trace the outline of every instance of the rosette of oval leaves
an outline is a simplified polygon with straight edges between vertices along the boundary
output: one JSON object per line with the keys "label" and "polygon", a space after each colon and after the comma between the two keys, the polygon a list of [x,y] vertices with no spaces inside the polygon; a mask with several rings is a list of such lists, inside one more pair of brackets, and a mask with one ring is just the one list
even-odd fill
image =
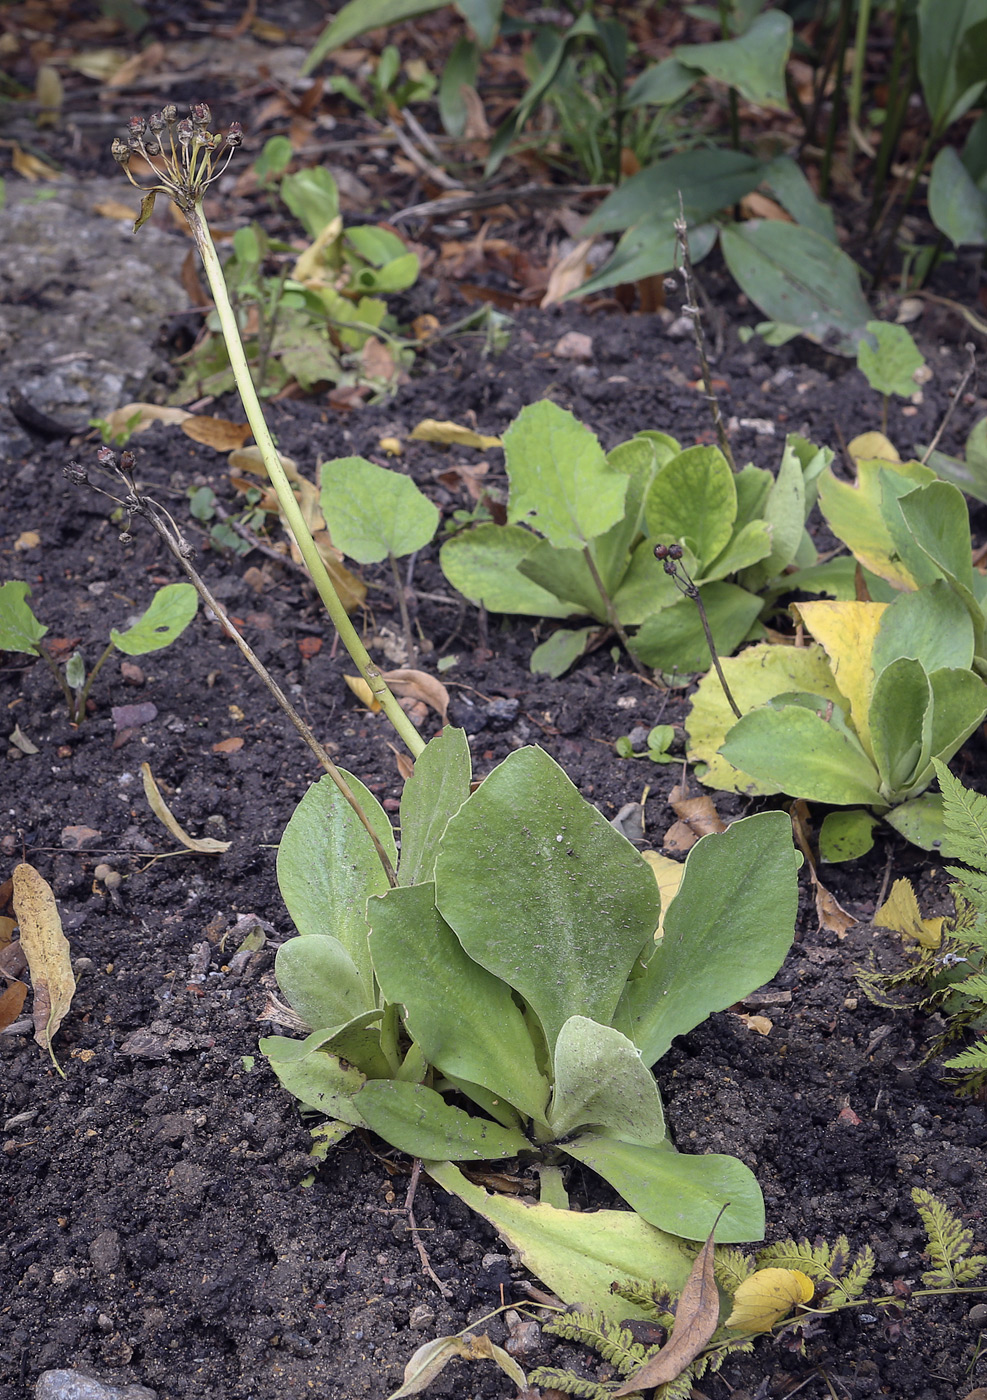
{"label": "rosette of oval leaves", "polygon": [[[686,448],[666,433],[646,430],[606,454],[595,435],[569,412],[546,400],[524,408],[502,439],[510,484],[506,524],[481,523],[444,543],[440,563],[449,582],[472,601],[491,611],[557,619],[590,617],[593,625],[558,630],[532,653],[531,670],[559,676],[576,661],[602,625],[623,634],[638,660],[663,672],[705,671],[712,664],[699,613],[653,556],[656,543],[682,545],[684,566],[698,585],[718,652],[729,655],[751,632],[767,602],[791,584],[783,571],[816,565],[817,554],[804,523],[815,501],[815,482],[833,454],[794,436],[788,438],[778,476],[749,464],[735,475],[718,447]],[[830,585],[821,574],[813,586],[828,592]]]}
{"label": "rosette of oval leaves", "polygon": [[824,860],[850,859],[871,849],[876,818],[883,818],[910,841],[925,849],[939,848],[945,835],[941,794],[926,792],[934,776],[934,760],[947,763],[987,714],[987,579],[972,566],[969,514],[962,493],[920,463],[887,459],[895,450],[877,434],[850,444],[858,452],[880,448],[888,457],[858,457],[856,483],[842,482],[828,468],[819,481],[819,504],[833,532],[850,547],[871,600],[801,603],[792,608],[819,645],[806,648],[762,645],[724,662],[725,674],[744,717],[736,721],[714,675],[701,682],[687,724],[691,757],[707,765],[701,779],[711,786],[765,795],[778,792],[831,805],[865,808],[826,816],[819,835]]}
{"label": "rosette of oval leaves", "polygon": [[[365,828],[328,779],[313,784],[288,823],[278,853],[279,886],[299,933],[280,947],[275,968],[281,991],[311,1032],[304,1040],[269,1036],[260,1045],[285,1088],[331,1121],[317,1133],[325,1150],[354,1127],[370,1128],[393,1147],[423,1160],[433,1178],[497,1224],[535,1273],[564,1296],[611,1312],[610,1284],[615,1276],[685,1278],[692,1260],[680,1241],[705,1239],[722,1208],[717,1238],[732,1242],[762,1237],[762,1195],[750,1170],[732,1156],[679,1154],[672,1145],[651,1067],[680,1035],[774,976],[792,941],[797,900],[796,861],[788,818],[780,812],[749,817],[695,845],[656,938],[662,910],[658,884],[648,862],[576,789],[553,759],[535,746],[515,751],[472,791],[470,756],[464,731],[447,727],[420,755],[402,796],[400,857],[387,815],[355,777],[345,775],[398,873],[392,888]],[[465,1178],[459,1166],[509,1158],[538,1165],[543,1199],[535,1206],[488,1193]],[[589,1167],[610,1183],[632,1210],[570,1213],[559,1168],[568,1160]]]}

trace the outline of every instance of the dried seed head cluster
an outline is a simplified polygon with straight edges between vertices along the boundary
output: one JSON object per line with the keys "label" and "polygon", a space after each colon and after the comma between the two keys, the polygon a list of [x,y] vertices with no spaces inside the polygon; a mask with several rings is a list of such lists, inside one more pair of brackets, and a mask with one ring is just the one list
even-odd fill
{"label": "dried seed head cluster", "polygon": [[[150,215],[156,195],[161,193],[172,199],[184,213],[189,213],[201,199],[207,187],[224,172],[234,152],[242,141],[242,128],[238,122],[233,123],[225,137],[210,132],[211,113],[207,103],[194,103],[189,116],[179,120],[176,106],[170,104],[147,119],[136,115],[129,120],[127,139],[115,138],[111,148],[113,157],[124,170],[133,185],[144,192],[141,214],[135,226],[135,232]],[[149,184],[136,177],[130,167],[135,155],[142,157],[151,168],[155,181]]]}

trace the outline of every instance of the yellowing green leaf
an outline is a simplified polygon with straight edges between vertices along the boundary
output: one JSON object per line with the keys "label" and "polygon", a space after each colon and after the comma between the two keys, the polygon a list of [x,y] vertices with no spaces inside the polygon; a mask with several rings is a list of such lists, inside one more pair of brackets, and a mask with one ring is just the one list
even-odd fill
{"label": "yellowing green leaf", "polygon": [[922,918],[914,889],[910,881],[904,878],[900,878],[895,881],[887,900],[877,911],[874,917],[875,924],[899,932],[906,937],[915,938],[924,948],[935,949],[941,945],[944,918]]}
{"label": "yellowing green leaf", "polygon": [[860,461],[877,459],[899,464],[901,459],[897,449],[884,434],[876,431],[870,431],[857,436],[848,444],[847,451],[854,463],[859,465]]}
{"label": "yellowing green leaf", "polygon": [[725,1325],[747,1333],[768,1332],[775,1323],[788,1315],[798,1306],[811,1301],[814,1291],[813,1282],[801,1271],[782,1268],[764,1268],[756,1271],[740,1283],[734,1295],[734,1307]]}
{"label": "yellowing green leaf", "polygon": [[411,440],[430,442],[442,445],[451,445],[473,447],[483,450],[501,445],[501,439],[496,436],[483,435],[471,429],[449,420],[424,419],[418,423],[409,435]]}
{"label": "yellowing green leaf", "polygon": [[879,603],[822,601],[796,604],[799,615],[812,635],[824,648],[829,658],[833,676],[841,694],[849,704],[852,723],[868,754],[873,757],[868,718],[875,677],[871,660],[878,628],[887,605]]}
{"label": "yellowing green leaf", "polygon": [[[935,474],[917,462],[895,462],[881,459],[885,451],[895,451],[880,434],[867,434],[866,439],[876,439],[877,457],[857,460],[858,479],[856,484],[839,481],[829,468],[819,476],[819,505],[833,532],[852,552],[861,564],[899,589],[914,589],[917,582],[908,567],[902,562],[882,512],[882,500],[886,493],[900,496],[920,485],[935,481]],[[855,439],[857,445],[865,439]]]}
{"label": "yellowing green leaf", "polygon": [[672,900],[677,892],[685,871],[685,864],[667,857],[656,851],[646,850],[641,853],[652,869],[660,889],[662,909],[656,937],[662,936],[665,915]]}

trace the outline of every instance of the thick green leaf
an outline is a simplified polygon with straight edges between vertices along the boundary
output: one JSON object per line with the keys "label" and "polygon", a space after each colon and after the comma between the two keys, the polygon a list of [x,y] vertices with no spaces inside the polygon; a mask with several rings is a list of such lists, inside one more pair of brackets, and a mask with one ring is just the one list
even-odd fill
{"label": "thick green leaf", "polygon": [[596,436],[570,413],[547,399],[524,408],[504,435],[503,442],[510,487],[508,514],[510,523],[526,523],[535,528],[557,548],[582,548],[588,541],[610,529],[623,516],[628,477],[610,466]]}
{"label": "thick green leaf", "polygon": [[831,208],[828,204],[817,199],[812,187],[798,163],[789,156],[778,156],[767,165],[763,173],[762,182],[798,224],[809,227],[832,243],[837,243],[834,218]]}
{"label": "thick green leaf", "polygon": [[884,815],[884,820],[912,844],[924,850],[942,850],[947,836],[941,793],[926,793],[895,807]]}
{"label": "thick green leaf", "polygon": [[436,864],[437,905],[471,958],[518,990],[541,1021],[549,1047],[553,1047],[563,1024],[572,1014],[609,1024],[627,976],[657,926],[661,903],[656,882],[645,860],[576,789],[559,766],[541,749],[530,747],[516,751],[495,768],[447,825]]}
{"label": "thick green leaf", "polygon": [[[672,224],[678,212],[676,207],[675,213],[641,221],[626,230],[611,255],[596,272],[569,294],[569,299],[591,295],[610,287],[638,282],[643,279],[671,272],[675,265],[677,238]],[[689,225],[688,234],[691,260],[694,266],[707,256],[716,242],[719,231],[714,223],[697,222]]]}
{"label": "thick green leaf", "polygon": [[872,320],[866,324],[867,335],[858,345],[858,367],[864,374],[871,388],[885,396],[895,394],[906,398],[916,391],[917,383],[914,374],[925,365],[925,360],[906,327],[889,322]]}
{"label": "thick green leaf", "polygon": [[561,1145],[563,1151],[604,1177],[644,1220],[662,1230],[691,1240],[705,1240],[716,1223],[718,1239],[723,1243],[761,1240],[764,1234],[764,1202],[754,1174],[738,1159],[721,1154],[685,1155],[659,1147],[641,1146],[591,1134]]}
{"label": "thick green leaf", "polygon": [[468,108],[463,93],[463,87],[475,88],[480,56],[480,51],[477,42],[461,37],[454,46],[444,66],[438,90],[439,113],[445,131],[451,136],[462,137],[466,128],[468,117]]}
{"label": "thick green leaf", "polygon": [[363,564],[380,562],[390,555],[399,557],[415,552],[430,542],[438,526],[439,512],[409,477],[357,456],[324,463],[321,469],[321,509],[334,545],[347,556]]}
{"label": "thick green leaf", "polygon": [[757,591],[783,572],[794,560],[802,539],[806,514],[805,476],[793,436],[788,435],[777,477],[771,482],[763,512],[764,523],[770,528],[770,552],[761,561],[746,569],[742,581],[749,590]]}
{"label": "thick green leaf", "polygon": [[655,613],[678,604],[682,597],[671,577],[666,574],[660,561],[655,558],[653,541],[645,538],[634,550],[626,573],[620,587],[612,597],[620,621],[626,627],[638,625]]}
{"label": "thick green leaf", "polygon": [[582,549],[558,549],[547,540],[543,540],[517,565],[518,572],[546,591],[574,605],[569,611],[573,614],[587,614],[605,622],[607,616],[605,603],[594,581]]}
{"label": "thick green leaf", "polygon": [[857,265],[833,243],[810,228],[773,220],[752,220],[739,225],[726,225],[721,231],[721,248],[730,271],[741,288],[765,314],[775,320],[798,325],[806,336],[837,352],[853,356],[871,313],[861,290]]}
{"label": "thick green leaf", "polygon": [[857,465],[858,478],[856,485],[839,480],[829,468],[819,477],[819,502],[821,510],[834,534],[849,548],[863,566],[892,584],[896,590],[915,588],[916,580],[902,560],[885,518],[893,498],[910,493],[917,483],[931,482],[936,478],[932,470],[917,463],[890,463],[875,459],[859,461]]}
{"label": "thick green leaf", "polygon": [[434,885],[418,884],[412,887],[394,889],[370,901],[368,912],[372,927],[370,946],[377,979],[386,1002],[404,1004],[406,1027],[427,1060],[445,1073],[484,1086],[529,1116],[544,1119],[549,1086],[537,1067],[533,1042],[507,984],[471,960],[434,906]]}
{"label": "thick green leaf", "polygon": [[454,0],[455,7],[471,27],[480,45],[485,49],[491,47],[498,34],[504,0]]}
{"label": "thick green leaf", "polygon": [[910,657],[919,660],[927,673],[946,667],[966,670],[972,665],[974,653],[974,626],[968,609],[946,580],[939,579],[923,588],[899,594],[882,615],[872,653],[871,663],[876,675],[898,657]]}
{"label": "thick green leaf", "polygon": [[928,198],[929,213],[935,226],[957,246],[970,245],[980,246],[987,243],[987,198],[972,178],[954,147],[946,146],[939,151],[933,163],[929,185]]}
{"label": "thick green leaf", "polygon": [[312,1028],[341,1026],[375,1006],[373,1000],[368,1004],[364,985],[355,964],[341,943],[331,935],[289,938],[278,950],[275,961],[275,970],[278,986],[292,1008]]}
{"label": "thick green leaf", "polygon": [[929,677],[933,695],[933,716],[931,742],[931,757],[947,763],[982,720],[987,712],[987,686],[981,678],[972,672],[945,668],[931,673]]}
{"label": "thick green leaf", "polygon": [[918,72],[927,106],[932,120],[933,134],[938,135],[970,108],[983,90],[987,68],[987,0],[953,0],[945,6],[938,0],[919,0],[917,12],[919,29]]}
{"label": "thick green leaf", "polygon": [[[933,567],[929,577],[916,577],[919,583],[930,582],[944,574],[969,590],[972,583],[972,569],[969,512],[962,494],[958,488],[946,482],[935,480],[896,499],[897,511],[892,504],[884,514],[892,537],[901,550],[908,549],[910,542],[898,522],[903,519],[906,533]],[[912,549],[908,559],[915,557]]]}
{"label": "thick green leaf", "polygon": [[882,782],[882,791],[890,802],[906,788],[915,774],[928,764],[931,754],[932,728],[932,692],[926,672],[919,661],[903,657],[893,661],[882,670],[875,681],[869,709],[869,729],[874,756]]}
{"label": "thick green leaf", "polygon": [[965,447],[965,461],[934,450],[929,458],[929,464],[941,478],[948,480],[982,503],[987,503],[987,418],[979,421],[970,432]]}
{"label": "thick green leaf", "polygon": [[345,45],[355,38],[373,29],[385,28],[442,8],[447,0],[349,0],[338,12],[321,34],[302,65],[302,77],[311,74],[329,53]]}
{"label": "thick green leaf", "polygon": [[148,608],[135,624],[122,633],[112,628],[111,639],[118,649],[129,655],[144,655],[167,647],[182,633],[196,615],[199,600],[196,590],[190,583],[176,583],[160,587]]}
{"label": "thick green leaf", "polygon": [[428,1163],[424,1169],[444,1188],[493,1224],[509,1245],[518,1252],[524,1265],[568,1304],[581,1304],[615,1322],[629,1317],[644,1318],[651,1314],[613,1294],[611,1286],[615,1280],[633,1279],[645,1284],[658,1278],[675,1293],[684,1286],[695,1256],[680,1240],[651,1226],[632,1211],[572,1212],[544,1204],[531,1205],[518,1198],[493,1194],[472,1183],[451,1162]]}
{"label": "thick green leaf", "polygon": [[879,820],[868,812],[860,808],[830,812],[825,817],[819,830],[819,850],[820,860],[826,863],[837,863],[858,858],[872,849],[874,843],[873,830]]}
{"label": "thick green leaf", "polygon": [[677,101],[693,86],[701,74],[699,69],[687,67],[674,56],[660,61],[641,72],[624,96],[623,104],[626,109],[647,105],[668,105]]}
{"label": "thick green leaf", "polygon": [[626,1142],[655,1147],[667,1139],[660,1095],[653,1074],[643,1062],[638,1048],[620,1031],[577,1015],[564,1023],[555,1048],[555,1083],[549,1123],[556,1138],[563,1138],[577,1129],[591,1127],[604,1135],[617,1137]]}
{"label": "thick green leaf", "polygon": [[411,1156],[432,1160],[494,1160],[517,1155],[531,1146],[524,1134],[470,1114],[448,1104],[438,1093],[424,1085],[391,1080],[367,1080],[354,1101],[366,1124],[390,1145]]}
{"label": "thick green leaf", "polygon": [[[278,849],[277,874],[282,897],[300,935],[327,934],[339,940],[357,968],[364,988],[365,1005],[374,1005],[373,978],[368,943],[369,927],[365,914],[367,897],[386,891],[389,883],[370,837],[328,775],[309,788],[287,824]],[[368,818],[393,866],[397,864],[397,853],[390,822],[376,798],[359,780],[347,773],[343,775]]]}
{"label": "thick green leaf", "polygon": [[772,551],[772,531],[766,520],[750,520],[740,529],[736,531],[723,551],[704,568],[701,581],[708,582],[724,579],[764,560]]}
{"label": "thick green leaf", "polygon": [[682,152],[647,167],[618,186],[591,215],[583,227],[586,236],[625,230],[646,220],[654,227],[664,224],[668,230],[680,211],[680,193],[688,225],[703,223],[719,211],[736,203],[758,185],[765,165],[757,158],[730,150],[717,148]]}
{"label": "thick green leaf", "polygon": [[[632,642],[634,653],[646,664],[666,673],[707,671],[712,664],[708,645],[699,612],[692,600],[683,598],[671,606],[649,617],[635,635]],[[747,636],[762,607],[762,600],[734,583],[715,582],[702,585],[700,593],[717,650],[722,657],[728,657]]]}
{"label": "thick green leaf", "polygon": [[32,591],[28,583],[18,580],[11,580],[0,586],[0,651],[9,651],[38,656],[37,643],[49,629],[38,621],[26,600]]}
{"label": "thick green leaf", "polygon": [[691,849],[678,891],[665,913],[663,934],[642,975],[627,983],[614,1023],[639,1047],[645,1064],[652,1065],[665,1053],[675,1036],[688,1032],[714,1012],[730,1006],[775,976],[793,940],[798,894],[790,818],[783,812],[768,812],[734,822],[724,833],[706,836]]}
{"label": "thick green leaf", "polygon": [[532,674],[545,674],[558,679],[582,656],[589,639],[599,628],[593,627],[579,629],[559,628],[544,642],[533,650],[529,663]]}
{"label": "thick green leaf", "polygon": [[431,740],[416,760],[411,777],[407,779],[402,793],[400,813],[401,851],[397,874],[399,885],[415,885],[432,881],[438,844],[447,823],[469,795],[471,776],[471,759],[467,737],[463,730],[448,725]]}
{"label": "thick green leaf", "polygon": [[699,561],[700,574],[730,542],[737,513],[737,495],[732,472],[721,451],[714,446],[695,446],[684,451],[663,466],[653,481],[645,501],[645,517],[649,536],[655,541],[687,543]]}
{"label": "thick green leaf", "polygon": [[791,47],[793,27],[791,17],[778,10],[758,14],[744,34],[736,38],[701,44],[677,45],[675,57],[685,65],[700,69],[709,76],[735,89],[751,103],[781,111],[788,111],[785,81],[785,70]]}
{"label": "thick green leaf", "polygon": [[754,777],[755,782],[806,800],[841,805],[857,803],[883,807],[879,773],[867,759],[833,724],[800,705],[768,706],[747,713],[732,727],[719,751],[735,768]]}
{"label": "thick green leaf", "polygon": [[608,465],[627,476],[628,482],[623,518],[608,531],[594,540],[590,547],[597,568],[607,592],[613,597],[626,574],[632,549],[644,527],[644,500],[658,470],[675,453],[670,446],[648,436],[640,435],[618,445],[607,454]]}
{"label": "thick green leaf", "polygon": [[366,1126],[354,1103],[354,1099],[366,1081],[365,1076],[350,1064],[343,1065],[338,1058],[321,1050],[299,1057],[297,1051],[302,1042],[278,1036],[262,1038],[259,1043],[260,1050],[265,1055],[282,1086],[305,1106],[354,1126]]}
{"label": "thick green leaf", "polygon": [[542,543],[532,532],[520,526],[483,523],[447,541],[440,549],[440,565],[449,583],[471,601],[492,612],[513,613],[549,618],[564,618],[578,610],[570,600],[561,600],[520,573],[517,566]]}
{"label": "thick green leaf", "polygon": [[305,168],[282,178],[279,192],[283,201],[303,226],[310,237],[315,240],[339,214],[339,196],[335,179],[327,167],[322,165]]}

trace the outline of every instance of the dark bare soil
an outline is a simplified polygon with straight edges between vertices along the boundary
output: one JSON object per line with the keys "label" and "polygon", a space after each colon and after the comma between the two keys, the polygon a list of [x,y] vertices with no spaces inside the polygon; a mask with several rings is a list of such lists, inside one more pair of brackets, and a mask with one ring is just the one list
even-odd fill
{"label": "dark bare soil", "polygon": [[[201,615],[171,649],[142,659],[143,683],[135,686],[112,659],[96,683],[86,724],[72,728],[46,669],[19,656],[0,657],[0,706],[39,751],[0,757],[0,879],[26,858],[52,882],[79,967],[79,989],[57,1042],[64,1080],[26,1033],[1,1035],[0,1398],[23,1400],[44,1368],[80,1366],[116,1384],[139,1380],[161,1396],[237,1400],[386,1400],[414,1348],[524,1296],[522,1275],[490,1228],[422,1177],[414,1207],[433,1268],[452,1296],[445,1300],[423,1273],[402,1212],[410,1164],[374,1141],[350,1137],[312,1178],[308,1128],[258,1056],[276,944],[292,932],[275,883],[275,845],[317,767],[220,630]],[[895,941],[868,925],[888,872],[916,880],[925,907],[945,898],[938,868],[889,831],[868,859],[824,873],[830,888],[858,922],[844,939],[820,929],[807,891],[793,952],[769,990],[791,999],[748,1003],[774,1021],[764,1038],[726,1012],[679,1042],[657,1070],[680,1148],[734,1152],[755,1170],[766,1194],[769,1237],[846,1235],[877,1252],[879,1292],[921,1275],[921,1234],[909,1190],[928,1187],[987,1239],[984,1104],[956,1099],[922,1058],[930,1024],[875,1008],[859,992],[853,971],[874,949],[893,962]],[[589,424],[608,448],[642,428],[661,428],[688,442],[712,438],[692,342],[672,341],[657,316],[520,313],[508,351],[492,360],[469,338],[438,347],[391,403],[343,416],[301,400],[271,407],[279,444],[309,476],[323,459],[357,453],[380,458],[381,436],[406,436],[422,417],[455,418],[499,434],[525,404],[547,395]],[[608,817],[643,794],[648,844],[658,847],[672,818],[665,797],[681,770],[614,758],[613,741],[636,725],[683,721],[685,692],[659,692],[603,648],[559,682],[530,676],[531,625],[477,614],[451,597],[431,548],[416,562],[421,632],[454,666],[443,674],[481,775],[519,744],[541,743]],[[158,427],[134,440],[141,482],[184,522],[211,585],[324,741],[395,812],[401,788],[386,722],[357,708],[311,590],[298,573],[260,554],[223,559],[187,515],[187,488],[206,483],[234,510],[223,456]],[[1,578],[25,578],[51,638],[77,639],[91,664],[109,632],[145,607],[155,586],[180,574],[146,529],[124,547],[103,500],[62,480],[68,457],[91,460],[96,445],[31,438],[32,449],[2,464]],[[949,1400],[987,1382],[987,1367],[967,1296],[911,1305],[898,1332],[865,1307],[834,1318],[809,1337],[805,1356],[768,1341],[701,1386],[709,1400],[790,1395]],[[737,327],[756,318],[715,270],[706,274],[724,346],[715,368],[737,458],[776,467],[788,430],[834,445],[880,423],[880,405],[856,370],[802,342],[774,351],[738,342]],[[921,322],[917,336],[934,372],[918,408],[892,404],[890,433],[903,450],[931,438],[964,365],[965,323],[946,314]],[[181,854],[144,803],[139,769],[146,760],[186,828],[232,842],[220,857]],[[401,462],[446,513],[469,504],[435,474],[477,454],[408,442]],[[508,1400],[515,1388],[491,1365],[456,1362],[427,1391],[432,1396]],[[522,1365],[567,1362],[603,1377],[597,1362],[544,1336]],[[956,761],[964,780],[987,789],[987,748],[977,734]],[[987,405],[969,393],[942,443],[955,452]],[[553,352],[567,328],[593,337],[591,361],[576,365]],[[372,591],[367,636],[398,627],[384,592]],[[237,955],[247,916],[264,920],[269,936],[261,952]],[[402,310],[415,315],[448,293],[424,282]],[[125,877],[115,898],[93,876],[102,861]],[[584,1205],[608,1203],[592,1182],[573,1180]],[[505,1323],[495,1317],[481,1329],[503,1342]],[[491,479],[502,481],[502,457],[492,452]],[[143,718],[113,708],[150,704]],[[233,401],[213,410],[240,417]]]}

